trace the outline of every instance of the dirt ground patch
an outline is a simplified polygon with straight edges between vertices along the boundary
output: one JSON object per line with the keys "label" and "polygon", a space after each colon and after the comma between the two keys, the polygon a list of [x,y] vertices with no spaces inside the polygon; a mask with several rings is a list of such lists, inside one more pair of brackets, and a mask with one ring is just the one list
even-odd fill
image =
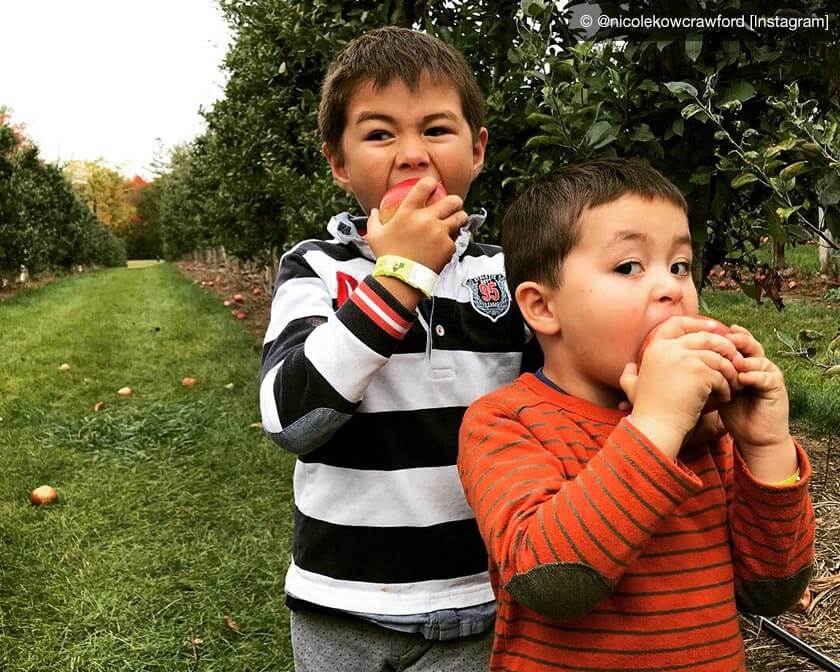
{"label": "dirt ground patch", "polygon": [[[810,487],[817,517],[816,568],[811,585],[812,598],[811,607],[806,613],[787,612],[773,621],[795,632],[802,640],[840,663],[840,615],[840,445],[837,436],[830,437],[813,434],[804,426],[796,426],[792,429],[810,455],[813,470]],[[184,275],[207,291],[216,294],[220,301],[231,301],[230,310],[241,309],[247,315],[242,324],[261,342],[267,328],[271,301],[260,274],[216,268],[197,262],[179,262],[178,266]],[[759,630],[757,623],[751,617],[741,617],[747,652],[748,669],[772,672],[815,671],[825,669],[810,662],[793,649]],[[804,298],[821,300],[826,291],[837,284],[814,276],[796,274],[795,287],[785,289],[785,294]],[[232,298],[238,294],[242,300],[238,303]]]}

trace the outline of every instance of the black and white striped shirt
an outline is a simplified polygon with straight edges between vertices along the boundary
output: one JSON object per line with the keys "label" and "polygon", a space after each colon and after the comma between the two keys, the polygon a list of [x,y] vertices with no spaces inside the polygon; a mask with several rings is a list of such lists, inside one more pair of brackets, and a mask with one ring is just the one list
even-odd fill
{"label": "black and white striped shirt", "polygon": [[286,579],[286,593],[309,603],[347,611],[398,615],[464,608],[493,601],[485,550],[472,513],[464,498],[456,468],[458,430],[465,409],[473,400],[518,377],[528,334],[506,284],[500,247],[471,243],[469,229],[482,223],[484,215],[473,215],[457,239],[455,254],[441,273],[435,296],[410,313],[371,276],[375,257],[356,227],[365,221],[343,213],[330,220],[331,241],[304,240],[282,256],[263,350],[260,401],[264,431],[274,442],[298,455],[294,473],[295,521],[292,559]]}

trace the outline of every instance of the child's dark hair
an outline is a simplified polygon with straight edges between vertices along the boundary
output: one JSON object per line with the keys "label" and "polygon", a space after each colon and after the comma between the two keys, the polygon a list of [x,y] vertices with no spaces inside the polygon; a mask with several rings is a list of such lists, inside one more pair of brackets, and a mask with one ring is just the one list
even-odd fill
{"label": "child's dark hair", "polygon": [[600,159],[565,166],[550,174],[533,181],[514,201],[507,210],[502,221],[502,241],[508,285],[513,293],[520,283],[531,280],[551,286],[559,286],[562,281],[562,263],[579,240],[580,234],[579,220],[583,211],[615,200],[628,193],[651,199],[660,198],[669,201],[687,213],[687,204],[680,190],[659,172],[642,161],[631,159]]}
{"label": "child's dark hair", "polygon": [[349,98],[359,84],[369,81],[377,88],[386,86],[395,79],[400,80],[412,89],[416,89],[423,74],[428,73],[435,81],[451,83],[458,91],[461,100],[463,113],[475,139],[484,121],[484,98],[472,71],[459,51],[437,38],[421,32],[394,26],[377,29],[355,38],[344,47],[330,65],[322,85],[318,121],[321,137],[332,153],[341,159],[341,139],[346,123],[346,109]]}

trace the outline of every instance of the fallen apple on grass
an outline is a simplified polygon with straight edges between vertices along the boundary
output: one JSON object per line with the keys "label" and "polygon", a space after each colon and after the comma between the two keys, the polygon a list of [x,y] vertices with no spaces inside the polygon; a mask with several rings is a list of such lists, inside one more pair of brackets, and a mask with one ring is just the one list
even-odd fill
{"label": "fallen apple on grass", "polygon": [[247,313],[244,312],[240,310],[241,311],[235,311],[234,313],[234,317],[238,320],[243,320],[247,318]]}
{"label": "fallen apple on grass", "polygon": [[58,493],[51,485],[43,485],[34,489],[30,494],[30,500],[33,505],[39,506],[52,504],[58,500]]}
{"label": "fallen apple on grass", "polygon": [[223,300],[223,306],[226,307],[230,307],[232,304],[233,303],[229,300],[225,300],[224,302]]}
{"label": "fallen apple on grass", "polygon": [[197,381],[194,378],[190,377],[184,377],[181,382],[182,386],[189,387],[191,387],[195,385]]}
{"label": "fallen apple on grass", "polygon": [[[416,183],[423,178],[413,178],[401,182],[395,185],[388,190],[383,197],[379,206],[380,218],[383,224],[388,222],[394,215],[402,202]],[[427,206],[437,202],[446,197],[447,193],[439,182],[436,188],[426,201]]]}
{"label": "fallen apple on grass", "polygon": [[93,408],[94,412],[98,412],[106,408],[107,406],[106,402],[102,401],[100,401],[95,404]]}
{"label": "fallen apple on grass", "polygon": [[129,387],[121,387],[117,392],[118,395],[124,397],[131,397],[133,394],[133,390]]}
{"label": "fallen apple on grass", "polygon": [[64,363],[59,366],[59,371],[64,372],[68,371],[72,368],[71,367],[68,363]]}
{"label": "fallen apple on grass", "polygon": [[237,303],[244,303],[244,296],[238,293],[233,296],[233,301]]}

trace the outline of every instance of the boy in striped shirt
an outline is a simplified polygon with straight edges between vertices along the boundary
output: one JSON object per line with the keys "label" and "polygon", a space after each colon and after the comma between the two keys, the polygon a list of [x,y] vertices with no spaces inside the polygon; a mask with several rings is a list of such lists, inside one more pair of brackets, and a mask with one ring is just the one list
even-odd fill
{"label": "boy in striped shirt", "polygon": [[[801,596],[812,572],[814,521],[807,486],[810,469],[806,454],[789,433],[787,396],[782,375],[747,329],[733,325],[728,336],[719,335],[698,315],[698,297],[690,274],[692,254],[685,200],[677,188],[645,163],[622,160],[603,160],[567,167],[530,185],[505,214],[503,236],[508,279],[524,318],[536,334],[545,355],[545,367],[477,400],[467,411],[460,431],[459,474],[490,556],[490,574],[499,607],[490,670],[666,670],[744,670],[744,653],[736,608],[767,615],[783,612]],[[728,433],[713,443],[683,447],[708,401],[715,402]],[[665,322],[637,365],[639,346],[650,329]],[[626,399],[632,403],[631,415],[617,409]]]}

